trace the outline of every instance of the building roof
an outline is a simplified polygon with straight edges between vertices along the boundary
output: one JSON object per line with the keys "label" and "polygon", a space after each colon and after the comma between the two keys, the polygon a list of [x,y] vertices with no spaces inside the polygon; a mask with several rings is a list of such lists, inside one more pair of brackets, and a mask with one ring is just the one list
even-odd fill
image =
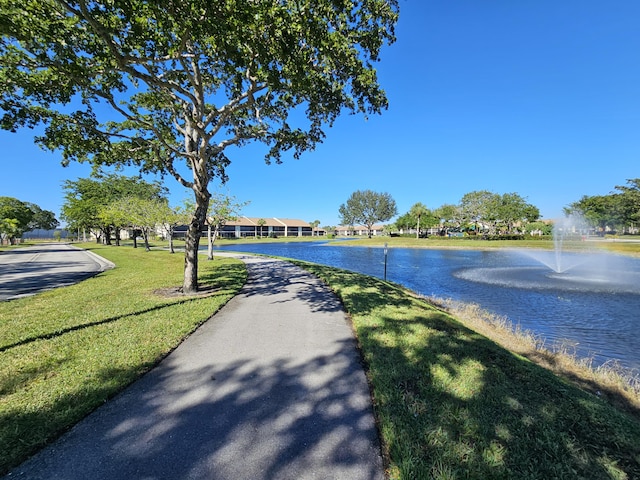
{"label": "building roof", "polygon": [[237,219],[238,220],[226,222],[226,225],[233,226],[254,226],[259,227],[259,221],[264,219],[264,227],[311,227],[308,222],[304,222],[303,220],[295,219],[281,219],[273,217],[250,217],[242,216]]}
{"label": "building roof", "polygon": [[276,218],[274,219],[289,227],[312,227],[309,223],[302,220],[296,219],[282,219]]}

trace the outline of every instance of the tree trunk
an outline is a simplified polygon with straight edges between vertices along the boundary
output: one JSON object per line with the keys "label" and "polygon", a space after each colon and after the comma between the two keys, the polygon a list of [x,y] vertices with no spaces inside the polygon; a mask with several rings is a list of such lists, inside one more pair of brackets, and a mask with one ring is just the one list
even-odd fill
{"label": "tree trunk", "polygon": [[169,236],[169,250],[171,254],[174,254],[175,253],[174,249],[173,238],[173,226],[169,226],[168,232]]}
{"label": "tree trunk", "polygon": [[214,227],[213,232],[209,231],[209,235],[208,240],[209,244],[208,248],[209,252],[208,258],[209,260],[213,260],[214,256],[213,251],[213,247],[219,233],[219,227]]}
{"label": "tree trunk", "polygon": [[196,209],[189,225],[185,238],[185,262],[183,288],[183,294],[192,294],[197,292],[198,288],[198,253],[201,231],[205,221],[209,202],[210,194],[205,190],[204,194],[196,191]]}
{"label": "tree trunk", "polygon": [[208,247],[208,252],[207,259],[209,260],[213,260],[213,248],[212,231],[212,227],[209,223],[207,231]]}
{"label": "tree trunk", "polygon": [[142,231],[145,245],[145,249],[146,251],[150,251],[149,240],[148,242],[149,233],[147,228],[143,228]]}

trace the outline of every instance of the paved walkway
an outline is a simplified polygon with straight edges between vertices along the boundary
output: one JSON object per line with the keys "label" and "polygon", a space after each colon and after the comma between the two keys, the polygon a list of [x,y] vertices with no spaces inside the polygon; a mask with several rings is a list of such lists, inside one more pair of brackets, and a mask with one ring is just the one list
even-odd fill
{"label": "paved walkway", "polygon": [[286,262],[241,255],[249,270],[249,279],[242,291],[153,370],[121,394],[88,417],[58,441],[9,474],[8,478],[48,479],[110,479],[210,479],[214,480],[315,479],[382,480],[384,476],[368,388],[347,318],[335,296],[315,277]]}

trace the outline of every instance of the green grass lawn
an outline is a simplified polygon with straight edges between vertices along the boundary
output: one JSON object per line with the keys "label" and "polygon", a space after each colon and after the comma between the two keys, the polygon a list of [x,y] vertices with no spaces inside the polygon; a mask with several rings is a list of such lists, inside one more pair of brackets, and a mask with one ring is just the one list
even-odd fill
{"label": "green grass lawn", "polygon": [[217,258],[214,262],[200,261],[200,283],[216,288],[214,294],[204,298],[186,297],[167,298],[153,293],[158,289],[182,285],[183,255],[171,255],[165,251],[145,252],[142,248],[112,247],[84,244],[87,248],[115,263],[116,267],[76,285],[47,292],[31,297],[0,303],[0,453],[0,474],[60,434],[152,367],[185,337],[235,295],[246,279],[244,264],[236,260]]}
{"label": "green grass lawn", "polygon": [[[348,241],[336,243],[345,246],[365,246],[382,247],[386,242],[389,247],[418,248],[441,248],[474,249],[523,248],[554,249],[554,244],[550,236],[539,239],[507,240],[479,240],[467,238],[445,238],[434,236],[424,239],[417,239],[413,237],[401,237],[375,236],[370,239],[365,237],[357,237]],[[564,244],[564,249],[577,250],[602,250],[633,255],[640,255],[640,237],[625,236],[622,240],[632,238],[633,242],[610,239],[583,241],[569,241]]]}
{"label": "green grass lawn", "polygon": [[351,317],[366,364],[373,391],[374,407],[388,459],[390,478],[398,479],[640,479],[640,412],[626,413],[611,406],[596,395],[585,392],[524,358],[510,352],[464,326],[455,319],[401,288],[374,278],[322,266],[297,262],[325,280],[340,297]]}

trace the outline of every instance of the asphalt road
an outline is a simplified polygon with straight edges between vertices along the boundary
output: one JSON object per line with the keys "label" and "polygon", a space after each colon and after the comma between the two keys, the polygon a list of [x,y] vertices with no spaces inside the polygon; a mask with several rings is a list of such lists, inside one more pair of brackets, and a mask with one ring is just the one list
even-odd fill
{"label": "asphalt road", "polygon": [[36,294],[42,291],[73,284],[113,267],[111,263],[92,253],[64,243],[51,243],[0,252],[0,301],[8,300]]}

